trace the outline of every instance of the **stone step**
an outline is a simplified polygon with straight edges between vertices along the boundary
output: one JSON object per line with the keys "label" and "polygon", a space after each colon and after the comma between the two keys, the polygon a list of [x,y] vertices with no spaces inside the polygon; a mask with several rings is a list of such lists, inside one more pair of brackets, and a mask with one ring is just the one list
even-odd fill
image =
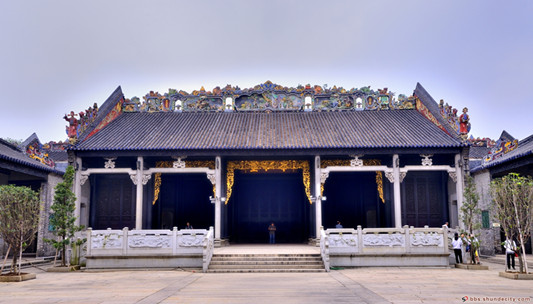
{"label": "stone step", "polygon": [[322,262],[322,259],[318,258],[319,259],[291,259],[287,258],[283,259],[277,258],[251,258],[253,257],[241,258],[236,257],[234,258],[221,258],[213,257],[212,259],[211,257],[211,262],[228,261],[236,262],[239,261],[245,262],[254,261],[266,261],[287,262],[295,262],[299,261],[304,262],[318,262],[318,263]]}
{"label": "stone step", "polygon": [[218,253],[213,255],[213,256],[224,257],[231,257],[235,256],[248,257],[318,257],[322,256],[319,254],[218,254]]}
{"label": "stone step", "polygon": [[321,269],[266,269],[259,268],[249,269],[213,269],[209,268],[207,272],[210,273],[284,273],[307,272],[314,272],[312,273],[321,272],[326,272],[326,271],[323,266]]}
{"label": "stone step", "polygon": [[240,261],[227,261],[229,260],[214,261],[212,260],[210,264],[213,265],[322,265],[322,261],[258,261],[254,260]]}
{"label": "stone step", "polygon": [[324,272],[325,270],[320,254],[216,254],[212,257],[208,272],[295,272]]}
{"label": "stone step", "polygon": [[239,264],[237,265],[210,265],[209,269],[263,269],[324,269],[324,265],[243,265]]}

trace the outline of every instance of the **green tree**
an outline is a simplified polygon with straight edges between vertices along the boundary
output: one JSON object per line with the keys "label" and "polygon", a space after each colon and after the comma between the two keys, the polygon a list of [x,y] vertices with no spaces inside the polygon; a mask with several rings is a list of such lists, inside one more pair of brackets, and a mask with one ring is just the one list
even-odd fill
{"label": "green tree", "polygon": [[[66,267],[66,249],[68,245],[70,245],[75,233],[82,230],[84,226],[78,226],[75,224],[76,220],[74,213],[76,207],[75,204],[76,198],[71,189],[73,184],[74,170],[72,166],[68,166],[63,177],[63,182],[59,183],[55,188],[54,202],[51,207],[53,214],[50,218],[50,225],[54,228],[53,232],[57,239],[45,239],[46,242],[50,243],[61,252],[61,265]],[[85,242],[81,239],[81,243]]]}
{"label": "green tree", "polygon": [[41,203],[39,199],[39,194],[27,187],[10,185],[2,185],[0,188],[0,235],[13,251],[13,261],[11,265],[11,272],[20,274],[20,265],[17,266],[17,261],[27,246],[34,240],[36,232],[38,228],[39,214],[41,207]]}
{"label": "green tree", "polygon": [[461,219],[463,223],[465,228],[464,232],[468,241],[470,245],[470,259],[471,263],[475,263],[476,259],[476,251],[479,250],[480,244],[479,240],[475,235],[474,231],[479,229],[482,226],[478,218],[481,211],[478,207],[479,195],[476,190],[476,186],[474,180],[470,175],[465,175],[465,186],[463,194],[464,199],[463,204],[461,208]]}
{"label": "green tree", "polygon": [[463,194],[464,199],[463,204],[461,208],[461,220],[463,221],[465,228],[467,234],[473,234],[475,230],[480,229],[481,225],[480,221],[477,219],[481,211],[478,207],[479,195],[476,190],[476,186],[474,180],[470,175],[465,175],[465,186]]}
{"label": "green tree", "polygon": [[499,222],[505,234],[506,238],[512,240],[517,237],[521,252],[519,256],[520,268],[520,272],[524,272],[524,266],[526,274],[528,271],[525,250],[526,235],[530,237],[532,220],[533,196],[533,179],[530,177],[523,177],[515,173],[511,173],[507,175],[493,180],[490,186],[493,203],[494,216]]}

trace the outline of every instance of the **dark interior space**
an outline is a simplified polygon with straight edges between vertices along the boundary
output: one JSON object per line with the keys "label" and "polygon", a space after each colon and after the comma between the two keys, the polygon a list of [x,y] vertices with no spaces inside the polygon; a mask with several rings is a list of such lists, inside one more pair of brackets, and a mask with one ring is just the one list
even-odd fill
{"label": "dark interior space", "polygon": [[336,222],[340,221],[344,228],[356,228],[359,224],[364,228],[385,227],[392,227],[391,210],[392,210],[391,203],[384,204],[379,197],[377,188],[375,172],[331,172],[325,184],[323,195],[327,200],[322,202],[322,212],[323,218],[322,223],[325,229],[330,228],[335,228]]}
{"label": "dark interior space", "polygon": [[276,236],[276,243],[301,243],[307,241],[309,234],[309,220],[310,204],[306,196],[301,173],[243,173],[236,171],[233,192],[228,204],[229,240],[233,243],[268,243],[269,239],[267,228],[272,221],[277,226]]}
{"label": "dark interior space", "polygon": [[184,229],[188,221],[196,229],[209,229],[210,226],[214,226],[214,205],[210,202],[209,197],[213,195],[213,187],[211,183],[207,178],[206,174],[163,174],[161,178],[160,197],[152,207],[152,229],[172,229],[176,226],[179,229]]}

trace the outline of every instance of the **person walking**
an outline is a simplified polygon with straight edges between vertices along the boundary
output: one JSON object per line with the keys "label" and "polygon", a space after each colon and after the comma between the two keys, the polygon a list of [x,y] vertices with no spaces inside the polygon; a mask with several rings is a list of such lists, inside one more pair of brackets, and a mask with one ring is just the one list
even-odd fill
{"label": "person walking", "polygon": [[268,228],[269,234],[269,243],[271,244],[275,244],[275,239],[276,227],[273,221]]}
{"label": "person walking", "polygon": [[463,263],[462,254],[462,239],[459,239],[459,237],[458,233],[455,233],[454,235],[454,239],[452,242],[452,246],[454,251],[456,262],[458,265],[459,263],[461,264]]}
{"label": "person walking", "polygon": [[511,239],[507,238],[504,244],[505,250],[506,248],[506,253],[507,269],[509,269],[510,271],[511,265],[513,270],[515,270],[515,256],[516,244],[514,240],[509,240]]}

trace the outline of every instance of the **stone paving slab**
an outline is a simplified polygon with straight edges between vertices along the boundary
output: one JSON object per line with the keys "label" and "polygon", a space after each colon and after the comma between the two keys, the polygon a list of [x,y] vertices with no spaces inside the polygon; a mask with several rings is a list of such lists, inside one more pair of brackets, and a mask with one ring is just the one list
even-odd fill
{"label": "stone paving slab", "polygon": [[[487,263],[482,258],[482,264],[490,266],[488,271],[475,271],[451,268],[420,268],[378,267],[343,269],[326,273],[250,273],[208,274],[179,270],[114,271],[96,272],[49,273],[37,268],[31,268],[27,270],[37,274],[37,279],[18,283],[0,283],[0,303],[182,303],[308,303],[463,303],[462,298],[469,297],[465,303],[507,303],[512,301],[481,301],[484,297],[517,299],[521,297],[527,301],[533,302],[533,286],[531,281],[517,281],[499,277],[498,272],[502,270],[503,265]],[[468,299],[479,299],[474,302]]]}
{"label": "stone paving slab", "polygon": [[320,247],[313,246],[302,244],[303,245],[287,244],[246,244],[242,245],[238,244],[233,244],[230,246],[215,248],[214,254],[320,254]]}

